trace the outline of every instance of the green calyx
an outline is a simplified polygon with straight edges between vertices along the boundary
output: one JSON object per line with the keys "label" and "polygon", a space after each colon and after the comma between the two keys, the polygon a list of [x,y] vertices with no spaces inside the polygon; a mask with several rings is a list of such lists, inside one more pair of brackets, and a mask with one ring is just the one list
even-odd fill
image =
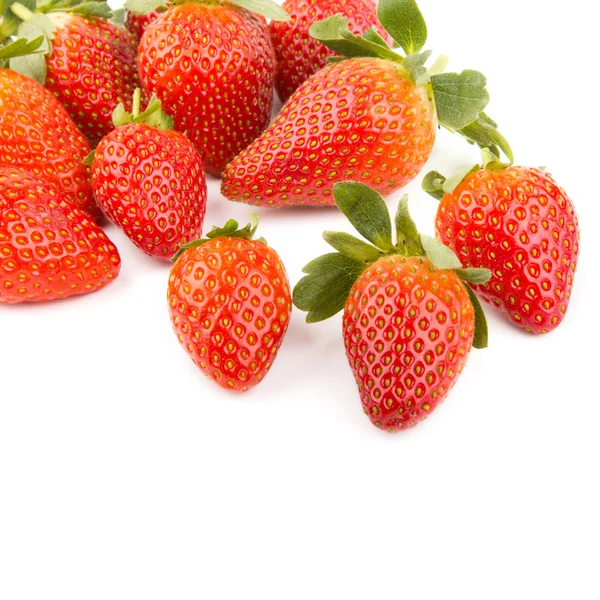
{"label": "green calyx", "polygon": [[[238,222],[232,219],[228,220],[223,227],[213,227],[211,231],[205,237],[180,246],[180,248],[171,260],[174,262],[187,250],[198,247],[218,237],[230,237],[251,240],[253,239],[259,222],[258,216],[254,213],[250,213],[251,218],[251,222],[242,228],[239,227]],[[264,238],[259,238],[259,241],[265,242]]]}
{"label": "green calyx", "polygon": [[[291,16],[280,6],[272,0],[226,0],[229,4],[237,6],[275,21],[289,21]],[[190,0],[175,0],[165,3],[165,0],[126,0],[126,9],[138,15],[146,14],[162,8],[166,5],[176,5],[190,2]],[[202,4],[202,0],[191,0],[200,4]]]}
{"label": "green calyx", "polygon": [[112,114],[112,120],[115,127],[119,127],[134,123],[147,125],[160,130],[169,130],[173,128],[173,119],[163,112],[160,100],[156,96],[152,96],[145,110],[141,113],[141,90],[136,88],[133,95],[132,108],[132,112],[128,113],[122,102],[115,108]]}
{"label": "green calyx", "polygon": [[447,129],[482,147],[496,145],[512,160],[509,145],[497,130],[496,124],[483,113],[490,100],[485,76],[476,70],[465,70],[459,73],[443,73],[449,59],[442,56],[428,68],[426,64],[431,56],[431,51],[422,51],[427,39],[427,26],[415,0],[380,0],[378,6],[378,18],[384,28],[405,53],[403,55],[391,49],[375,30],[371,29],[361,36],[350,32],[347,19],[337,14],[311,26],[309,32],[311,36],[342,56],[332,58],[329,62],[337,62],[346,58],[371,57],[389,60],[402,66],[415,85],[425,87],[435,105],[439,123]]}
{"label": "green calyx", "polygon": [[[407,195],[400,200],[394,221],[395,243],[393,239],[392,220],[382,196],[364,184],[349,181],[336,184],[333,191],[336,204],[355,228],[367,242],[346,233],[325,232],[322,237],[337,251],[317,258],[306,265],[302,271],[307,275],[299,281],[294,290],[293,299],[297,308],[308,313],[306,319],[309,324],[328,319],[343,309],[352,287],[362,272],[382,257],[394,255],[427,257],[437,269],[453,270],[469,290],[468,283],[479,284],[489,280],[491,273],[488,269],[464,269],[454,252],[433,238],[419,233],[409,213]],[[482,325],[476,331],[474,342],[475,348],[487,347],[487,327]],[[485,317],[476,296],[472,301],[476,316],[476,322],[485,323]]]}
{"label": "green calyx", "polygon": [[489,148],[485,147],[482,150],[482,162],[459,170],[455,174],[448,178],[436,171],[429,172],[424,178],[422,182],[422,189],[431,196],[438,200],[442,199],[444,195],[453,193],[457,187],[461,184],[468,175],[479,170],[484,169],[494,172],[499,172],[512,165],[512,152],[510,152],[510,162],[506,163],[501,161],[498,147]]}

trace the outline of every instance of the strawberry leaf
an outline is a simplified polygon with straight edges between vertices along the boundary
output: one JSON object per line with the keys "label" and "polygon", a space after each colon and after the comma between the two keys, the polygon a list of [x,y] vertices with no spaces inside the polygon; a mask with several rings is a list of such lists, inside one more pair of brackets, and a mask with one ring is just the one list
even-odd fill
{"label": "strawberry leaf", "polygon": [[389,48],[389,47],[385,40],[380,36],[375,27],[371,27],[363,33],[363,38],[368,41],[375,43],[385,48]]}
{"label": "strawberry leaf", "polygon": [[342,310],[352,287],[361,273],[366,268],[366,264],[338,253],[332,253],[320,257],[307,264],[302,271],[308,275],[298,282],[294,289],[293,300],[297,308],[308,313],[306,320],[307,324],[324,321]]}
{"label": "strawberry leaf", "polygon": [[499,157],[501,150],[505,155],[512,165],[514,161],[514,155],[511,147],[507,140],[500,133],[497,128],[497,124],[482,111],[477,118],[471,123],[456,132],[466,138],[468,142],[474,144],[482,148],[488,148]]}
{"label": "strawberry leaf", "polygon": [[405,255],[423,254],[424,250],[422,246],[419,233],[415,223],[410,215],[408,206],[409,196],[404,194],[399,203],[395,218],[395,223],[397,239],[396,245],[400,252]]}
{"label": "strawberry leaf", "polygon": [[357,238],[349,234],[341,232],[333,232],[327,231],[323,233],[323,237],[326,242],[340,253],[347,257],[360,262],[368,263],[376,261],[383,256],[382,252],[370,244],[368,244]]}
{"label": "strawberry leaf", "polygon": [[9,62],[9,68],[36,81],[42,85],[45,85],[47,72],[45,55],[41,53],[37,53],[13,58]]}
{"label": "strawberry leaf", "polygon": [[402,60],[404,66],[414,84],[428,72],[425,65],[431,54],[431,50],[416,54],[410,54]]}
{"label": "strawberry leaf", "polygon": [[121,28],[124,26],[125,18],[125,9],[121,8],[111,11],[113,12],[112,16],[109,20],[111,23]]}
{"label": "strawberry leaf", "polygon": [[59,11],[74,14],[86,17],[97,17],[109,20],[113,17],[113,11],[105,1],[91,1],[89,2],[84,2],[68,8],[61,8]]}
{"label": "strawberry leaf", "polygon": [[352,181],[336,183],[333,191],[336,204],[359,233],[366,239],[383,251],[390,251],[393,247],[390,216],[384,200],[380,194],[364,184]]}
{"label": "strawberry leaf", "polygon": [[285,22],[290,20],[289,14],[280,6],[272,0],[227,0],[232,4],[239,6],[251,12],[261,15],[274,21],[280,21]]}
{"label": "strawberry leaf", "polygon": [[403,49],[407,55],[416,53],[420,51],[424,45],[427,39],[427,27],[421,11],[419,9],[415,0],[379,0],[378,9],[378,14],[379,20],[383,26],[390,35]]}
{"label": "strawberry leaf", "polygon": [[157,9],[163,5],[165,0],[126,0],[125,9],[137,15],[143,15],[152,12]]}
{"label": "strawberry leaf", "polygon": [[475,285],[487,283],[491,277],[492,273],[489,269],[479,268],[469,268],[467,269],[455,269],[455,272],[461,280],[471,283]]}
{"label": "strawberry leaf", "polygon": [[435,199],[440,200],[444,197],[445,193],[443,189],[446,179],[443,175],[436,171],[431,171],[424,178],[421,186],[423,190]]}
{"label": "strawberry leaf", "polygon": [[479,167],[479,165],[474,165],[476,166],[467,167],[459,170],[453,175],[444,181],[442,189],[443,189],[444,193],[453,193],[456,188],[465,178],[466,176]]}
{"label": "strawberry leaf", "polygon": [[462,264],[454,252],[449,248],[437,240],[427,235],[421,234],[420,239],[423,248],[428,259],[439,269],[449,270],[460,269],[462,268]]}
{"label": "strawberry leaf", "polygon": [[4,47],[0,47],[0,61],[2,61],[18,57],[31,54],[35,52],[44,52],[44,47],[45,37],[42,35],[30,40],[23,38],[19,38]]}
{"label": "strawberry leaf", "polygon": [[464,285],[468,293],[474,310],[475,324],[475,329],[473,343],[473,347],[477,349],[484,349],[488,347],[488,326],[486,317],[480,302],[472,288],[467,284]]}
{"label": "strawberry leaf", "polygon": [[487,81],[484,75],[477,71],[471,70],[465,70],[461,73],[442,73],[431,76],[431,85],[437,110],[439,122],[445,127],[453,131],[462,129],[474,122],[489,103],[489,94],[486,88]]}
{"label": "strawberry leaf", "polygon": [[313,24],[309,29],[309,33],[313,38],[322,43],[329,48],[348,58],[357,57],[376,57],[391,60],[398,62],[403,59],[399,56],[388,47],[370,39],[353,34],[348,28],[348,19],[338,14],[321,21]]}

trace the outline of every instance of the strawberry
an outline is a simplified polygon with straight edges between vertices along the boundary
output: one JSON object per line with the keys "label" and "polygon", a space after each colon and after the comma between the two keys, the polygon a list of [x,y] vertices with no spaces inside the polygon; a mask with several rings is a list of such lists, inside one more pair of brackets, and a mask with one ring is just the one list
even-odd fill
{"label": "strawberry", "polygon": [[[269,128],[228,165],[223,175],[222,192],[228,199],[266,207],[293,205],[334,205],[332,190],[336,182],[351,179],[365,183],[383,195],[390,194],[416,177],[429,157],[433,147],[438,123],[464,136],[468,125],[469,141],[476,141],[484,125],[481,121],[482,112],[489,100],[485,77],[476,71],[442,74],[440,60],[428,71],[424,66],[431,52],[419,52],[426,40],[427,31],[423,18],[416,5],[405,6],[404,0],[380,0],[378,13],[380,22],[405,51],[404,58],[391,50],[380,36],[370,29],[362,38],[350,32],[347,18],[337,15],[310,26],[311,35],[331,49],[352,58],[334,57],[334,63],[314,74],[293,94]],[[404,18],[398,23],[398,15],[404,12]]]}
{"label": "strawberry", "polygon": [[52,180],[42,175],[35,175],[14,167],[2,166],[0,170],[0,303],[40,302],[91,292],[101,288],[117,277],[120,267],[120,258],[116,248],[99,227],[61,192]]}
{"label": "strawberry", "polygon": [[343,182],[334,187],[334,200],[354,226],[371,244],[344,233],[325,232],[324,239],[338,251],[309,262],[303,271],[308,274],[294,288],[294,304],[301,310],[308,312],[307,322],[311,323],[327,319],[343,309],[343,337],[348,361],[357,383],[364,411],[376,427],[391,432],[411,428],[429,416],[450,392],[465,365],[472,346],[479,348],[487,346],[487,327],[482,309],[467,282],[483,282],[491,276],[487,270],[464,269],[452,251],[432,238],[419,234],[409,215],[406,195],[401,201],[396,218],[397,244],[393,244],[390,218],[383,198],[373,190],[358,182]]}
{"label": "strawberry", "polygon": [[124,27],[139,40],[142,36],[146,28],[149,24],[160,16],[161,12],[154,10],[148,13],[142,14],[137,14],[130,10],[126,10],[125,15]]}
{"label": "strawberry", "polygon": [[259,383],[270,369],[285,335],[291,315],[291,295],[285,268],[276,252],[263,241],[252,239],[257,223],[254,216],[254,222],[239,230],[237,222],[229,220],[222,229],[215,228],[203,239],[184,246],[175,257],[168,284],[168,299],[173,327],[181,344],[201,371],[223,388],[238,392],[245,392]]}
{"label": "strawberry", "polygon": [[287,15],[270,0],[239,0],[235,2],[206,0],[173,6],[146,28],[139,47],[139,69],[142,82],[148,94],[155,94],[161,101],[165,112],[174,118],[175,128],[186,133],[201,153],[206,171],[218,177],[227,163],[253,140],[267,126],[271,115],[275,66],[274,54],[264,19],[243,8],[247,4],[257,7],[263,4],[264,14],[279,18]]}
{"label": "strawberry", "polygon": [[278,68],[275,85],[280,98],[284,103],[305,80],[327,64],[328,58],[337,54],[309,35],[309,28],[314,23],[336,14],[340,14],[348,18],[348,27],[354,34],[361,34],[372,28],[388,43],[392,43],[392,39],[381,26],[377,17],[376,3],[372,0],[285,0],[283,7],[292,19],[287,22],[272,21],[269,29],[275,52]]}
{"label": "strawberry", "polygon": [[150,256],[170,260],[180,245],[200,237],[206,205],[206,181],[200,156],[191,142],[181,133],[171,130],[172,121],[161,112],[159,101],[153,98],[145,112],[139,114],[140,94],[138,88],[134,97],[132,114],[127,113],[122,104],[115,110],[114,119],[116,129],[103,138],[94,154],[92,169],[92,184],[97,203],[111,221],[120,226],[133,243]]}
{"label": "strawberry", "polygon": [[28,35],[46,35],[46,57],[38,54],[21,59],[13,68],[37,80],[51,90],[66,108],[69,114],[93,146],[113,128],[111,117],[113,111],[119,103],[124,103],[130,111],[132,91],[140,85],[137,70],[137,40],[134,35],[106,20],[113,14],[105,2],[78,0],[69,4],[68,10],[55,3],[38,8],[43,12],[34,13],[19,3],[11,0],[13,12],[22,19]]}
{"label": "strawberry", "polygon": [[[63,107],[51,93],[38,83],[9,69],[0,68],[0,164],[15,166],[54,179],[68,197],[80,208],[96,217],[99,213],[93,199],[89,169],[82,162],[90,151],[89,145]],[[0,50],[0,62],[19,53],[20,41]],[[29,46],[27,51],[35,47]]]}
{"label": "strawberry", "polygon": [[578,260],[580,232],[574,206],[565,191],[544,170],[501,163],[495,153],[484,152],[484,163],[447,180],[437,172],[429,173],[423,187],[440,200],[436,221],[437,234],[440,240],[452,248],[467,266],[489,268],[493,276],[489,281],[476,287],[476,291],[484,300],[497,308],[513,323],[531,333],[542,334],[553,330],[562,322],[568,307]]}

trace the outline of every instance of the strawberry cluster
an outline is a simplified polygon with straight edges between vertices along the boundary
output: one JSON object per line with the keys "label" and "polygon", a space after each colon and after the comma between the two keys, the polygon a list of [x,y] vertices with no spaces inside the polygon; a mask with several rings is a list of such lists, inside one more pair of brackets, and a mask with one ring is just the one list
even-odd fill
{"label": "strawberry cluster", "polygon": [[[294,304],[312,324],[342,312],[342,338],[365,413],[376,427],[390,432],[411,428],[429,416],[446,397],[466,365],[471,348],[486,348],[489,331],[479,297],[524,331],[544,335],[559,326],[568,310],[579,253],[579,226],[571,199],[545,170],[514,165],[513,151],[485,110],[489,101],[484,74],[471,70],[447,74],[445,57],[430,62],[425,21],[414,0],[287,0],[281,8],[271,0],[128,0],[126,11],[112,11],[104,0],[6,0],[0,22],[0,304],[48,301],[98,290],[119,276],[119,252],[101,228],[104,217],[117,224],[137,247],[150,256],[173,262],[167,284],[170,316],[177,339],[201,371],[225,389],[243,393],[260,383],[271,369],[287,330]],[[243,228],[232,220],[203,234],[207,195],[205,173],[222,178],[221,192],[227,199],[265,208],[288,206],[337,206],[361,236],[332,231],[322,234],[334,251],[309,262],[292,292],[282,260],[263,238],[254,239],[258,218]],[[433,238],[418,232],[403,196],[393,221],[383,199],[419,176],[433,149],[440,126],[482,149],[482,161],[448,178],[435,171],[424,176],[422,188],[440,201]],[[275,88],[284,104],[278,116],[270,123]]]}

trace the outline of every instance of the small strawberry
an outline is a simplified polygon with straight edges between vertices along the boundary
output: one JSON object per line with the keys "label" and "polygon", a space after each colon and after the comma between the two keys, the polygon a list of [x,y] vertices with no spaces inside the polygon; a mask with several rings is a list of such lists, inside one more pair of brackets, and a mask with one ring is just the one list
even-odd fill
{"label": "small strawberry", "polygon": [[223,388],[242,393],[259,384],[270,369],[285,335],[290,318],[292,305],[289,284],[284,266],[276,252],[263,241],[252,239],[257,224],[256,220],[241,230],[236,222],[230,219],[222,229],[215,228],[203,239],[184,246],[176,256],[170,275],[168,289],[168,301],[174,330],[181,344],[201,370]]}
{"label": "small strawberry", "polygon": [[[82,162],[90,151],[90,146],[58,100],[45,88],[31,79],[8,69],[0,68],[0,163],[22,168],[36,174],[52,178],[77,206],[94,216],[99,216],[99,211],[93,199],[89,168]],[[0,50],[0,67],[3,61],[19,55],[20,50],[35,51],[35,45],[26,45],[22,40]]]}
{"label": "small strawberry", "polygon": [[275,84],[280,99],[285,102],[305,80],[327,64],[328,58],[337,54],[309,35],[309,28],[314,23],[336,14],[340,14],[348,19],[348,27],[354,34],[362,34],[372,28],[388,43],[392,43],[392,39],[381,26],[377,17],[377,8],[374,0],[285,0],[282,6],[292,19],[287,22],[272,21],[269,27],[278,66]]}
{"label": "small strawberry", "polygon": [[133,243],[150,256],[170,260],[180,245],[200,237],[206,206],[206,181],[200,156],[191,142],[181,133],[171,130],[172,120],[160,111],[160,101],[153,98],[145,112],[139,114],[140,94],[138,88],[134,97],[132,114],[127,113],[121,104],[114,112],[115,129],[101,140],[94,154],[92,169],[92,184],[97,203],[111,221],[120,226]]}
{"label": "small strawberry", "polygon": [[309,263],[303,271],[308,274],[294,288],[294,303],[301,310],[308,312],[307,322],[311,323],[327,319],[343,309],[343,336],[348,360],[358,386],[364,411],[375,426],[390,432],[410,428],[426,418],[445,399],[463,369],[472,346],[479,348],[487,346],[487,327],[482,309],[467,282],[482,282],[491,276],[487,270],[463,269],[453,252],[432,238],[419,234],[409,215],[406,196],[401,200],[396,218],[397,244],[393,244],[390,217],[383,198],[373,190],[357,182],[337,183],[334,189],[335,201],[353,225],[373,246],[345,233],[326,232],[323,238],[339,252],[323,256]]}
{"label": "small strawberry", "polygon": [[220,1],[206,0],[173,6],[146,28],[139,47],[139,71],[146,92],[157,96],[161,101],[165,112],[174,118],[175,128],[186,133],[201,153],[206,171],[218,177],[227,163],[260,134],[270,121],[272,107],[275,59],[266,24],[263,18],[244,8],[247,4],[254,10],[262,9],[263,14],[277,18],[287,18],[286,14],[270,0],[250,0]]}
{"label": "small strawberry", "polygon": [[484,151],[484,163],[447,180],[437,172],[430,173],[424,181],[424,188],[441,201],[437,214],[436,227],[438,237],[455,251],[461,260],[470,267],[486,267],[493,273],[490,281],[477,286],[476,290],[482,298],[500,310],[513,323],[531,333],[542,334],[555,329],[563,320],[569,303],[578,259],[580,232],[574,206],[564,190],[544,170],[501,163],[496,154]]}
{"label": "small strawberry", "polygon": [[130,10],[126,10],[124,24],[126,29],[131,33],[139,40],[142,36],[147,26],[159,17],[161,13],[157,10],[154,10],[148,13],[142,14],[138,14]]}
{"label": "small strawberry", "polygon": [[131,33],[106,20],[113,15],[105,1],[74,0],[66,9],[62,3],[49,3],[39,6],[36,14],[15,0],[9,0],[12,11],[24,22],[16,34],[46,36],[46,57],[38,54],[20,59],[11,67],[37,80],[51,90],[66,108],[69,114],[93,146],[113,128],[111,117],[113,111],[120,102],[130,110],[133,90],[140,85],[137,70],[137,39]]}
{"label": "small strawberry", "polygon": [[101,229],[61,192],[52,180],[40,175],[31,174],[17,168],[2,166],[0,170],[0,303],[40,302],[91,292],[101,288],[117,277],[120,267],[120,258],[116,248]]}
{"label": "small strawberry", "polygon": [[334,63],[314,74],[297,90],[284,106],[280,114],[266,131],[228,165],[223,175],[222,192],[228,199],[266,207],[293,205],[334,205],[332,191],[334,183],[350,179],[365,183],[383,195],[388,195],[414,179],[431,155],[438,123],[476,142],[490,126],[482,121],[482,112],[489,100],[485,77],[476,71],[442,74],[439,60],[428,72],[424,66],[431,53],[421,51],[427,36],[426,24],[416,5],[399,0],[380,0],[378,12],[380,22],[406,52],[406,57],[399,56],[371,29],[362,37],[349,32],[347,18],[337,15],[310,26],[311,35],[331,49],[352,58],[334,57]]}

